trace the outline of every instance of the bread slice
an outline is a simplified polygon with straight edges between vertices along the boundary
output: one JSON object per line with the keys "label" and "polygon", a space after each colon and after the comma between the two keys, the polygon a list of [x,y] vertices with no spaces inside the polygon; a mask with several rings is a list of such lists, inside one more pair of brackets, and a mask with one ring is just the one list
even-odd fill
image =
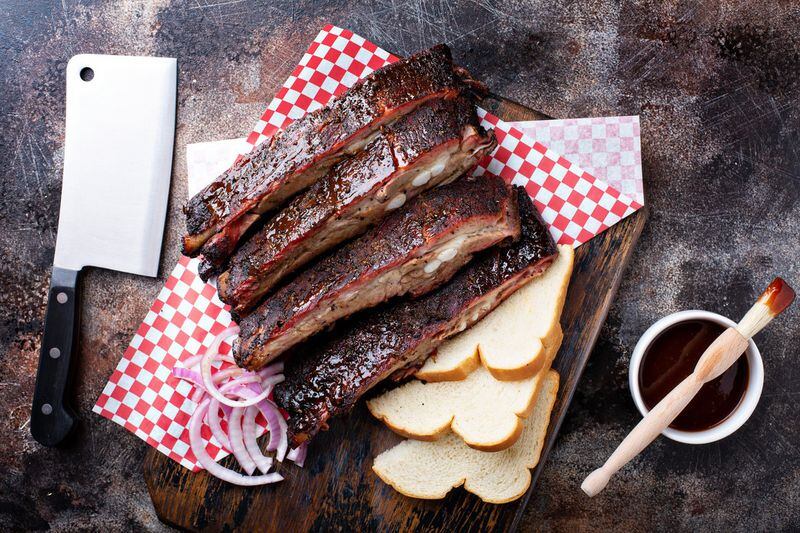
{"label": "bread slice", "polygon": [[546,434],[559,383],[559,375],[550,369],[545,375],[542,386],[531,414],[525,421],[521,437],[515,445],[501,452],[482,452],[466,446],[460,437],[451,433],[434,442],[406,440],[377,456],[373,464],[373,471],[385,482],[404,495],[415,498],[430,499],[441,499],[453,488],[463,485],[465,489],[489,503],[506,503],[521,497],[529,487],[531,480],[530,469],[538,463]]}
{"label": "bread slice", "polygon": [[560,333],[559,322],[574,262],[574,251],[571,246],[559,245],[559,256],[543,275],[526,284],[482,320],[468,330],[443,343],[416,373],[416,377],[425,381],[448,381],[465,379],[481,362],[497,379],[510,381],[530,378],[545,367],[546,346],[554,343],[554,337]]}
{"label": "bread slice", "polygon": [[371,413],[399,435],[420,440],[433,441],[452,431],[463,439],[468,446],[478,450],[495,452],[509,448],[519,439],[523,426],[522,418],[528,415],[537,397],[540,386],[560,345],[562,334],[559,326],[554,344],[547,346],[545,361],[546,367],[533,377],[517,381],[499,381],[481,364],[463,380],[426,383],[415,379],[368,401],[367,405]]}

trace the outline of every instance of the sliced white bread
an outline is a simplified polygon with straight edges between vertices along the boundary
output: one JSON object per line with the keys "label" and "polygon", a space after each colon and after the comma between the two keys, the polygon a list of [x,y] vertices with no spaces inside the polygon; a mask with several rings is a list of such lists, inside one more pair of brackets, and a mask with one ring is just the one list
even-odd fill
{"label": "sliced white bread", "polygon": [[458,435],[448,434],[433,442],[406,440],[377,456],[374,461],[373,470],[382,480],[404,495],[415,498],[430,499],[441,499],[453,488],[463,485],[465,489],[489,503],[505,503],[521,497],[529,487],[531,479],[530,469],[536,466],[539,460],[559,384],[559,375],[551,370],[546,373],[531,415],[525,421],[521,437],[515,445],[501,452],[482,452],[466,446]]}
{"label": "sliced white bread", "polygon": [[542,382],[559,348],[563,336],[559,327],[553,344],[546,347],[545,368],[531,378],[515,381],[499,381],[481,364],[463,380],[427,383],[413,380],[368,401],[367,405],[371,413],[399,435],[420,440],[433,441],[452,431],[463,439],[468,446],[478,450],[495,452],[511,447],[520,437],[523,427],[523,418],[530,414]]}
{"label": "sliced white bread", "polygon": [[448,381],[465,379],[481,362],[499,380],[519,380],[532,377],[544,367],[546,346],[554,344],[553,338],[560,333],[559,323],[574,263],[574,251],[571,246],[559,245],[559,256],[544,274],[525,285],[474,326],[442,344],[417,372],[416,377],[425,381]]}

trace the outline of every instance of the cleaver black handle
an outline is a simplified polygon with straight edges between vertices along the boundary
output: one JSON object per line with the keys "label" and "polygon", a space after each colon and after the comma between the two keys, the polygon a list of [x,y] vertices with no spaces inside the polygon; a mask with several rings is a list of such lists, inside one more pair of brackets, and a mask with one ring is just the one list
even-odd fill
{"label": "cleaver black handle", "polygon": [[30,425],[32,436],[44,446],[53,447],[64,441],[75,425],[76,416],[73,410],[66,404],[65,397],[70,379],[70,365],[77,342],[79,327],[79,313],[77,284],[79,271],[61,268],[53,266],[43,337],[40,349],[39,362],[34,393]]}

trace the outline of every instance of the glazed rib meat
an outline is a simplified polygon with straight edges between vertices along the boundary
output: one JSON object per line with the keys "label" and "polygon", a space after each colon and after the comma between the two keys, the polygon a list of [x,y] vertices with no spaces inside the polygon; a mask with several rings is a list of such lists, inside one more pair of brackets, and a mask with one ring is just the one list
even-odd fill
{"label": "glazed rib meat", "polygon": [[288,274],[341,243],[362,233],[380,219],[392,208],[437,185],[449,182],[469,169],[494,147],[494,138],[480,127],[471,97],[461,96],[454,99],[438,99],[428,103],[382,129],[381,133],[359,154],[339,163],[324,177],[294,199],[241,246],[231,259],[229,269],[218,277],[218,286],[221,299],[242,315],[257,304],[260,299]]}
{"label": "glazed rib meat", "polygon": [[386,217],[378,226],[332,253],[299,274],[286,285],[270,296],[251,314],[240,321],[240,337],[234,348],[237,364],[248,369],[258,369],[286,350],[346,316],[404,294],[421,295],[446,281],[477,252],[503,240],[518,236],[520,231],[517,205],[510,187],[497,177],[482,176],[477,178],[464,178],[420,196]]}
{"label": "glazed rib meat", "polygon": [[347,413],[364,393],[397,371],[416,369],[441,341],[465,329],[479,320],[521,286],[547,269],[557,255],[557,248],[524,189],[515,187],[522,227],[520,238],[511,245],[498,245],[477,255],[471,263],[457,273],[450,282],[420,298],[390,302],[377,309],[357,315],[330,333],[298,347],[286,360],[285,381],[277,386],[274,395],[277,403],[289,413],[289,435],[295,445],[308,440],[322,429],[326,429],[329,418]]}
{"label": "glazed rib meat", "polygon": [[187,218],[187,234],[183,240],[184,253],[193,257],[201,253],[214,265],[221,266],[234,250],[247,229],[265,213],[284,203],[288,198],[311,184],[326,173],[332,165],[346,156],[360,151],[379,127],[400,117],[431,99],[455,96],[465,89],[479,87],[464,71],[453,65],[449,49],[443,44],[377,70],[326,106],[295,121],[284,130],[258,146],[206,188],[190,199],[184,210]]}

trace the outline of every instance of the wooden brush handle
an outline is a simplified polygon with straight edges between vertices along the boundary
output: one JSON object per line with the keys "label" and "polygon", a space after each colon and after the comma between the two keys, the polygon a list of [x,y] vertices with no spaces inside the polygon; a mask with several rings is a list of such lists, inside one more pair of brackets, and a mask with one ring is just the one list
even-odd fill
{"label": "wooden brush handle", "polygon": [[581,487],[590,497],[600,492],[615,473],[643,450],[669,426],[695,396],[704,384],[722,374],[747,348],[748,340],[742,336],[736,328],[728,328],[707,348],[696,365],[693,373],[686,378],[657,404],[628,435],[609,458],[603,466],[595,471],[586,478]]}
{"label": "wooden brush handle", "polygon": [[724,331],[704,352],[691,374],[657,404],[629,434],[602,467],[591,473],[581,485],[582,490],[591,497],[601,492],[612,476],[653,441],[662,431],[666,429],[696,395],[705,383],[718,377],[738,359],[748,346],[748,339],[757,333],[792,303],[795,297],[795,291],[779,277],[775,279],[737,325]]}
{"label": "wooden brush handle", "polygon": [[722,375],[746,350],[748,345],[748,339],[743,336],[736,328],[732,327],[726,330],[706,349],[696,365],[693,374],[699,380],[706,383]]}
{"label": "wooden brush handle", "polygon": [[683,410],[699,391],[703,384],[692,373],[657,404],[639,423],[628,435],[609,458],[604,465],[590,474],[581,485],[582,490],[589,496],[594,496],[603,490],[611,477],[652,442]]}

